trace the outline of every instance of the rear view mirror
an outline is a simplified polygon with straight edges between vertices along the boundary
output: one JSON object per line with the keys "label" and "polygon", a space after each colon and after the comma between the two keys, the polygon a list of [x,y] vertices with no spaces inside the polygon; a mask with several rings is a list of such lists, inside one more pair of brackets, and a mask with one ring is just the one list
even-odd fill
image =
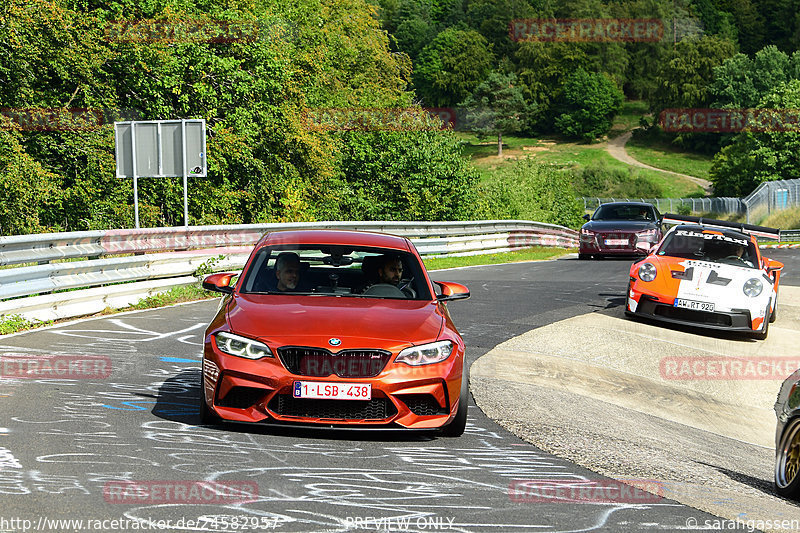
{"label": "rear view mirror", "polygon": [[209,276],[205,278],[202,284],[204,289],[222,293],[225,294],[231,294],[234,288],[229,286],[231,279],[238,274],[232,273],[217,273]]}
{"label": "rear view mirror", "polygon": [[449,282],[433,282],[441,288],[441,294],[437,296],[437,300],[441,302],[470,298],[470,294],[469,289],[465,286],[457,283]]}

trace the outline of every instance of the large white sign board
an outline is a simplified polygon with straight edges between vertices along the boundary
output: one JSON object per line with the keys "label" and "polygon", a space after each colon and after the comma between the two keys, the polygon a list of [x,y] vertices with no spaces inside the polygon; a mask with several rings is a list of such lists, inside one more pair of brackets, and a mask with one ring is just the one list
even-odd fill
{"label": "large white sign board", "polygon": [[207,176],[206,136],[205,121],[201,119],[181,119],[173,120],[139,121],[115,122],[116,175],[120,178],[134,178],[135,225],[139,228],[138,203],[138,177],[184,177],[184,209],[185,225],[188,225],[188,176],[203,177]]}

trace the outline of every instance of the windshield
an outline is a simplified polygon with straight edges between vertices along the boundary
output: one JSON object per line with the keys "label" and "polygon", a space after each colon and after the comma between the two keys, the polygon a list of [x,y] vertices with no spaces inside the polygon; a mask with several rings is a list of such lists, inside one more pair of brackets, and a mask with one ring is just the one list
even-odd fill
{"label": "windshield", "polygon": [[618,205],[606,204],[599,207],[593,215],[592,220],[619,220],[642,221],[656,221],[656,216],[653,208],[648,206],[632,205]]}
{"label": "windshield", "polygon": [[324,296],[428,300],[432,298],[422,265],[413,254],[394,250],[323,245],[282,245],[259,249],[243,276],[240,292],[255,294],[278,294],[304,296]]}
{"label": "windshield", "polygon": [[717,232],[680,229],[668,234],[656,255],[669,256],[749,267],[754,269],[757,262],[757,252],[754,244],[746,239],[727,235]]}

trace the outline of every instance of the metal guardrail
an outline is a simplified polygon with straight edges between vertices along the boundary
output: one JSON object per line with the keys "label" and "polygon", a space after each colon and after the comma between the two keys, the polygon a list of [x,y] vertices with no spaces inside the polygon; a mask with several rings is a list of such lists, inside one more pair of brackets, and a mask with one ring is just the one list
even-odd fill
{"label": "metal guardrail", "polygon": [[[0,237],[0,266],[12,266],[0,270],[0,315],[20,315],[29,319],[48,320],[82,315],[134,303],[141,298],[177,285],[187,285],[196,281],[192,274],[209,259],[215,258],[214,270],[237,270],[243,267],[254,243],[266,232],[295,229],[344,229],[390,233],[410,238],[422,256],[469,255],[500,252],[536,245],[572,247],[577,246],[578,233],[562,226],[528,221],[508,220],[469,222],[317,222],[113,230]],[[82,289],[59,293],[65,289]]]}
{"label": "metal guardrail", "polygon": [[793,242],[800,241],[800,229],[793,230],[781,230],[780,235],[780,241],[785,242]]}
{"label": "metal guardrail", "polygon": [[750,194],[744,198],[724,197],[696,198],[607,198],[585,197],[581,198],[585,210],[596,209],[600,204],[618,201],[639,201],[654,204],[660,212],[676,212],[680,206],[686,206],[695,214],[705,213],[745,215],[747,223],[756,223],[773,212],[793,207],[800,205],[800,179],[770,181],[762,183]]}
{"label": "metal guardrail", "polygon": [[729,197],[691,198],[613,198],[583,197],[584,210],[594,209],[605,203],[624,201],[625,202],[643,202],[652,204],[661,212],[677,212],[680,206],[687,206],[692,213],[745,214],[746,206],[741,198]]}

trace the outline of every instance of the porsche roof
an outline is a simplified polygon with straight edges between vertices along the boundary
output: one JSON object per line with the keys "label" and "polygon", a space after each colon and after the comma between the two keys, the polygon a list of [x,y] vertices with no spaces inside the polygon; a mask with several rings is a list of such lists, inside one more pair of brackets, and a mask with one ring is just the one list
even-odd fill
{"label": "porsche roof", "polygon": [[683,224],[675,226],[674,230],[684,230],[705,232],[721,234],[727,236],[739,239],[743,239],[749,241],[753,238],[751,235],[731,229],[722,228],[717,226],[706,227],[706,226],[695,224]]}

